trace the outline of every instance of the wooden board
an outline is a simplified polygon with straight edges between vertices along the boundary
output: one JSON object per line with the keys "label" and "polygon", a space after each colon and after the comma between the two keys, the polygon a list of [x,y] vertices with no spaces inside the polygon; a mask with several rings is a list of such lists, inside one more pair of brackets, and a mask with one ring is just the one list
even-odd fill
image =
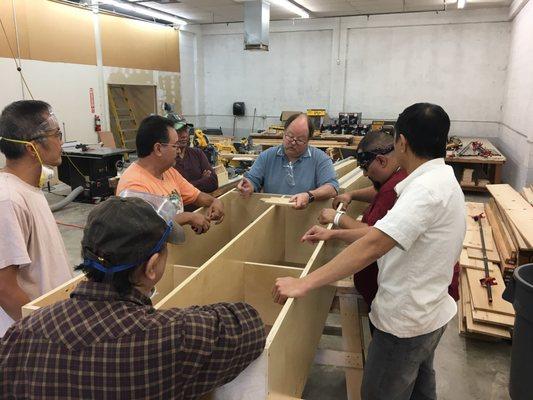
{"label": "wooden board", "polygon": [[[460,266],[464,268],[471,268],[484,271],[484,264],[483,260],[478,259],[469,257],[468,254],[467,250],[471,250],[469,249],[462,249],[460,257]],[[493,272],[495,268],[498,268],[491,262],[488,263],[489,267],[489,271]]]}
{"label": "wooden board", "polygon": [[[266,346],[269,350],[268,379],[269,393],[279,395],[283,394],[295,397],[300,397],[306,382],[308,373],[315,354],[315,350],[321,337],[322,331],[335,291],[333,287],[326,286],[313,291],[303,298],[295,299],[289,299],[284,306],[268,337]],[[305,276],[322,265],[328,260],[322,250],[325,242],[319,242],[308,264],[301,275]],[[274,357],[280,354],[284,355],[281,357]]]}
{"label": "wooden board", "polygon": [[[180,72],[179,40],[179,32],[171,27],[148,23],[143,23],[130,19],[99,14],[101,34],[103,63],[108,66],[148,70]],[[140,58],[139,54],[144,54]]]}
{"label": "wooden board", "polygon": [[290,197],[265,197],[260,200],[264,202],[271,205],[287,206],[293,208],[294,208],[295,204],[294,202],[290,202]]}
{"label": "wooden board", "polygon": [[44,307],[69,298],[70,294],[76,287],[85,277],[82,273],[74,278],[68,281],[47,293],[39,297],[28,303],[22,307],[22,318],[30,314],[34,311],[42,307]]}
{"label": "wooden board", "polygon": [[493,201],[492,201],[485,205],[485,211],[487,218],[493,229],[493,235],[496,246],[503,262],[510,262],[511,259],[516,263],[517,252],[517,248],[514,243],[510,234],[501,220],[498,212],[497,207]]}
{"label": "wooden board", "polygon": [[509,219],[519,232],[528,247],[533,249],[533,207],[517,192],[508,184],[501,184],[497,185],[487,185],[487,188]]}
{"label": "wooden board", "polygon": [[464,272],[463,272],[460,280],[462,300],[460,301],[464,304],[463,311],[466,322],[466,330],[469,332],[506,339],[510,339],[510,333],[507,328],[495,326],[489,324],[485,324],[474,321],[472,314],[472,304],[470,294],[469,286]]}
{"label": "wooden board", "polygon": [[[463,249],[467,252],[468,257],[471,258],[481,260],[483,259],[482,249],[469,248],[465,248],[467,249]],[[487,257],[490,262],[499,263],[501,262],[499,255],[496,251],[487,251]]]}
{"label": "wooden board", "polygon": [[461,184],[470,185],[474,184],[473,177],[474,170],[473,169],[465,168],[463,172],[463,175],[461,180]]}
{"label": "wooden board", "polygon": [[[479,228],[474,230],[467,230],[465,236],[463,243],[463,247],[479,249],[483,249],[482,248],[481,238]],[[495,246],[493,238],[491,229],[488,227],[483,229],[484,234],[485,248],[488,250],[493,251],[495,250]]]}
{"label": "wooden board", "polygon": [[466,271],[473,306],[477,310],[489,311],[496,313],[514,316],[514,310],[512,304],[502,299],[502,296],[505,286],[499,269],[495,268],[491,276],[495,278],[497,285],[492,286],[492,291],[493,303],[488,303],[487,289],[481,286],[480,279],[485,277],[484,271],[468,268]]}
{"label": "wooden board", "polygon": [[271,292],[275,282],[276,278],[288,276],[295,277],[299,277],[302,273],[304,269],[291,267],[260,263],[244,262],[243,270],[244,276],[244,301],[254,307],[259,313],[263,321],[266,325],[273,325],[283,306],[278,304],[273,303]]}
{"label": "wooden board", "polygon": [[337,175],[337,179],[339,179],[346,175],[348,173],[352,171],[356,168],[357,168],[357,162],[353,159],[346,159],[341,162],[335,163],[334,166]]}

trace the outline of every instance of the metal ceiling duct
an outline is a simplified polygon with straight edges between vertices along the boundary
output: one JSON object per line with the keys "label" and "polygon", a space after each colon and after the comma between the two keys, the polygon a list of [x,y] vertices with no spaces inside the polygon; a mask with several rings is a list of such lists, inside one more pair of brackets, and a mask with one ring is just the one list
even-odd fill
{"label": "metal ceiling duct", "polygon": [[244,2],[244,50],[257,50],[268,51],[269,47],[269,33],[270,11],[270,4],[265,0],[253,0]]}

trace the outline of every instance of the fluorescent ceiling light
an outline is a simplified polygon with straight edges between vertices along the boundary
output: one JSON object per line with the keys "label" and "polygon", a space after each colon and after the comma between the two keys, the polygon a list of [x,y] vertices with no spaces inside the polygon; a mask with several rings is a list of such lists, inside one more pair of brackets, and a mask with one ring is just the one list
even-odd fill
{"label": "fluorescent ceiling light", "polygon": [[269,2],[278,6],[280,6],[294,13],[299,15],[302,18],[309,18],[310,16],[308,12],[304,9],[303,8],[298,6],[287,0],[269,0]]}
{"label": "fluorescent ceiling light", "polygon": [[178,25],[186,25],[188,21],[173,16],[169,14],[157,11],[157,10],[146,7],[141,7],[120,1],[116,0],[99,0],[99,3],[112,6],[128,11],[137,13],[143,15],[158,19],[164,20]]}
{"label": "fluorescent ceiling light", "polygon": [[457,8],[459,9],[463,9],[465,7],[466,1],[467,0],[458,0],[457,4]]}

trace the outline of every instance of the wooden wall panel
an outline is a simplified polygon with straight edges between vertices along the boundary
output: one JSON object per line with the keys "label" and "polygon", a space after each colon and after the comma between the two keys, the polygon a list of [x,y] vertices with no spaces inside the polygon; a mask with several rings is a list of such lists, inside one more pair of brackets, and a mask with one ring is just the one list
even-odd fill
{"label": "wooden wall panel", "polygon": [[[17,20],[20,48],[20,58],[29,59],[29,53],[26,18],[25,19],[26,9],[26,1],[19,1],[21,0],[15,2],[16,6]],[[17,47],[15,31],[15,25],[13,19],[13,9],[11,1],[0,1],[0,18],[4,27],[6,30],[9,42],[16,56],[17,56]],[[0,29],[0,57],[12,58],[12,55],[5,39],[4,32]]]}
{"label": "wooden wall panel", "polygon": [[26,9],[30,56],[34,60],[96,65],[96,54],[92,16],[90,11],[67,6],[45,0],[25,0],[27,4]]}
{"label": "wooden wall panel", "polygon": [[[92,65],[96,65],[96,55],[92,17],[90,11],[64,5],[46,0],[14,0],[21,53],[21,58],[26,59]],[[11,45],[16,54],[15,26],[13,20],[13,10],[11,1],[0,1],[0,17],[6,28]],[[0,40],[0,57],[11,57],[8,47],[4,40]]]}
{"label": "wooden wall panel", "polygon": [[[96,65],[96,53],[93,23],[93,14],[88,10],[57,3],[49,0],[15,0],[15,5],[21,58],[35,60],[92,65]],[[99,14],[104,65],[108,66],[162,71],[179,72],[180,68],[179,47],[179,32],[170,27],[109,15]],[[0,0],[0,17],[5,26],[13,51],[17,53],[12,1]],[[2,31],[0,33],[0,57],[12,57]]]}
{"label": "wooden wall panel", "polygon": [[100,15],[103,61],[104,65],[118,67],[165,71],[179,72],[180,68],[179,51],[179,32],[173,28],[124,18],[119,18],[107,15]]}

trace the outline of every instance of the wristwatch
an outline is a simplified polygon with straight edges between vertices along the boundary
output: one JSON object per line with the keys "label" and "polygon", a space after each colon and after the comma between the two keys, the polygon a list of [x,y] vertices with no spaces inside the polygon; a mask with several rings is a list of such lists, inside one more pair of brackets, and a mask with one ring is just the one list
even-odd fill
{"label": "wristwatch", "polygon": [[309,191],[305,192],[308,194],[309,198],[308,203],[312,203],[315,199],[315,196]]}

